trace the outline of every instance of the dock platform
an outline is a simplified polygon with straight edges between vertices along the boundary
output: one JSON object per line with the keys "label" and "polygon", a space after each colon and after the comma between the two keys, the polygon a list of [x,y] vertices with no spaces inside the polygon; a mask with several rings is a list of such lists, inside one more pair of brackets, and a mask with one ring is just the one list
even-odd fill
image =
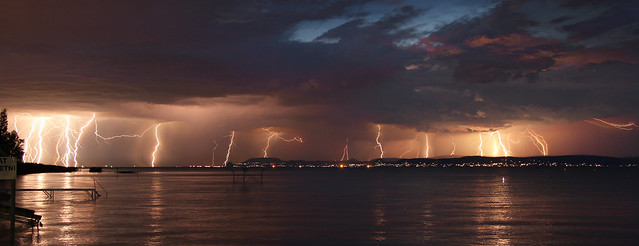
{"label": "dock platform", "polygon": [[[37,215],[34,210],[27,209],[18,207],[15,207],[15,221],[26,224],[32,227],[40,227],[41,223],[40,221],[42,217],[41,215]],[[10,207],[8,206],[0,205],[0,218],[10,220]]]}
{"label": "dock platform", "polygon": [[55,191],[81,191],[85,192],[92,200],[94,200],[101,196],[100,195],[97,190],[96,188],[45,188],[41,189],[16,189],[16,191],[41,191],[45,193],[49,198],[54,199]]}

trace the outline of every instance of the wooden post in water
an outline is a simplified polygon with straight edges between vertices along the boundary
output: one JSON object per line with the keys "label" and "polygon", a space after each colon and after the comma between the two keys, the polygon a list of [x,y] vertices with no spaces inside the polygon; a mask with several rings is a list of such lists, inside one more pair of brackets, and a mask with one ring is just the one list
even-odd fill
{"label": "wooden post in water", "polygon": [[9,245],[15,245],[15,216],[16,208],[15,210],[16,190],[17,164],[16,158],[10,157],[0,157],[0,180],[5,180],[9,181],[11,186],[9,212],[10,228]]}
{"label": "wooden post in water", "polygon": [[14,179],[15,180],[11,180],[11,199],[10,204],[11,202],[10,209],[10,244],[8,245],[14,246],[15,244],[15,210],[16,184],[16,180]]}
{"label": "wooden post in water", "polygon": [[246,173],[248,169],[249,168],[243,167],[242,168],[243,173],[242,178],[243,182],[242,182],[244,185],[245,181]]}

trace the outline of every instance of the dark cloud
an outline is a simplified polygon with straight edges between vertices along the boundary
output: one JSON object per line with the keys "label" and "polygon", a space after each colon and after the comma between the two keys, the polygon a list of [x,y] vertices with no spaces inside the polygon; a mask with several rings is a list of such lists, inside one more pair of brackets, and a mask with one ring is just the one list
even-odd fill
{"label": "dark cloud", "polygon": [[[639,8],[636,4],[630,1],[618,1],[620,2],[601,3],[603,2],[595,3],[591,2],[587,4],[594,7],[602,7],[607,9],[605,12],[593,18],[575,23],[563,26],[564,29],[572,34],[572,40],[580,40],[590,38],[596,36],[601,35],[610,30],[620,27],[638,22],[639,18],[636,14]],[[586,3],[570,5],[572,7],[580,7],[586,5]],[[561,24],[563,22],[557,22]]]}
{"label": "dark cloud", "polygon": [[[538,73],[551,69],[559,70],[579,68],[590,63],[600,63],[608,61],[623,61],[637,64],[638,60],[628,55],[636,52],[636,38],[630,38],[629,34],[616,45],[603,48],[591,48],[575,47],[575,41],[587,39],[606,39],[605,32],[619,28],[634,29],[633,24],[638,23],[635,15],[630,16],[626,10],[620,11],[626,4],[613,3],[611,7],[604,4],[595,5],[609,10],[601,14],[593,14],[590,19],[576,21],[567,21],[576,17],[559,14],[551,22],[556,23],[570,38],[564,42],[546,37],[536,37],[537,33],[528,31],[542,24],[530,18],[544,9],[524,7],[525,3],[513,2],[504,2],[488,15],[469,20],[462,20],[445,26],[412,48],[424,50],[428,54],[455,68],[455,78],[459,81],[475,83],[487,83],[512,81],[522,77],[532,79],[539,78]],[[592,7],[591,3],[573,2],[567,5],[571,8]],[[623,35],[617,32],[613,38]],[[565,22],[573,23],[569,25],[561,25]],[[589,43],[603,42],[594,40]],[[526,10],[534,12],[521,12]]]}

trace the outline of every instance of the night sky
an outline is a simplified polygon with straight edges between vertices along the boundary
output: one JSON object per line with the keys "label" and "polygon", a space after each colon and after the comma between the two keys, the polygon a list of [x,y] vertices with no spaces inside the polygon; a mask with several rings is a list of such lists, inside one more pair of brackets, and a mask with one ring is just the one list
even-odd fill
{"label": "night sky", "polygon": [[[348,142],[349,158],[368,160],[382,156],[376,138],[382,146],[385,157],[443,157],[452,155],[519,156],[582,154],[617,156],[639,156],[639,129],[631,123],[639,121],[639,4],[635,1],[384,1],[0,1],[0,107],[8,109],[11,129],[16,129],[25,141],[27,160],[53,164],[90,165],[127,165],[150,166],[158,139],[155,166],[223,164],[232,131],[236,131],[229,161],[237,162],[252,157],[263,157],[268,138],[272,136],[267,156],[284,159],[341,160]],[[271,134],[278,132],[282,139],[302,138],[304,142],[286,142]],[[628,125],[616,128],[603,122]],[[548,149],[537,141],[541,135]]]}

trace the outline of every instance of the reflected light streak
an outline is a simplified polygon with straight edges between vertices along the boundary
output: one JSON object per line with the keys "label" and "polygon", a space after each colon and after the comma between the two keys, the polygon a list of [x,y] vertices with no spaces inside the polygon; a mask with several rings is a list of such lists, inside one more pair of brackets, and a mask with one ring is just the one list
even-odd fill
{"label": "reflected light streak", "polygon": [[484,184],[478,191],[478,197],[479,197],[477,206],[481,208],[487,207],[491,209],[480,210],[476,213],[477,229],[479,240],[489,245],[512,245],[511,239],[513,230],[512,226],[513,218],[516,213],[512,200],[512,196],[509,185],[505,181],[505,176],[500,179],[496,179],[494,183],[492,182]]}
{"label": "reflected light streak", "polygon": [[387,238],[386,234],[388,233],[384,230],[384,228],[386,224],[385,214],[384,210],[386,209],[385,207],[379,204],[375,204],[375,206],[373,210],[373,215],[375,218],[375,226],[380,230],[375,230],[374,233],[373,239],[378,242],[382,242],[386,240]]}
{"label": "reflected light streak", "polygon": [[166,237],[164,232],[164,225],[161,221],[163,217],[163,211],[165,206],[165,202],[162,194],[163,188],[162,179],[156,175],[155,175],[152,181],[151,190],[150,194],[151,194],[150,200],[151,204],[149,211],[149,218],[151,219],[149,225],[152,229],[151,234],[147,243],[149,245],[160,245],[164,238]]}

